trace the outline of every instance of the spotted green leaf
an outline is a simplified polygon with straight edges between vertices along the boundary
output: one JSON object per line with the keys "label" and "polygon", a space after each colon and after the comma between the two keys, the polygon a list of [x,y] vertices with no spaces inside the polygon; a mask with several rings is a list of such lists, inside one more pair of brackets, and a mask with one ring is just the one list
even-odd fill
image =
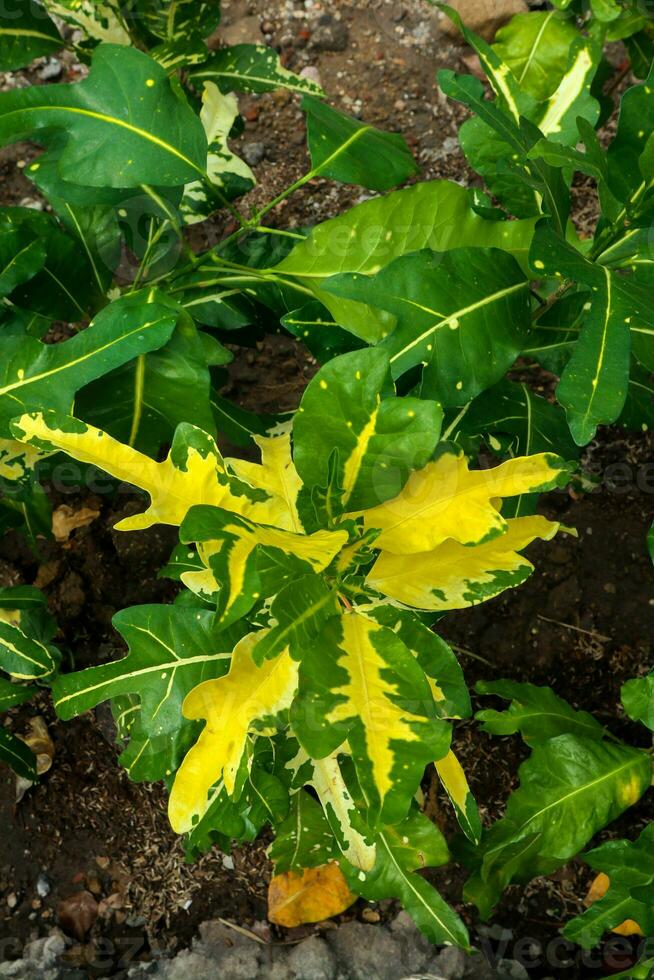
{"label": "spotted green leaf", "polygon": [[265,45],[245,44],[236,44],[214,52],[202,66],[190,74],[194,82],[214,82],[222,92],[246,92],[259,94],[281,88],[297,92],[319,96],[323,94],[320,86],[308,79],[302,78],[282,66],[278,55],[273,49]]}
{"label": "spotted green leaf", "polygon": [[352,511],[372,506],[398,494],[412,469],[421,467],[428,461],[438,442],[442,412],[437,402],[408,397],[396,397],[387,352],[379,349],[367,349],[346,354],[324,365],[305,391],[294,425],[294,460],[298,473],[306,485],[324,487],[328,485],[330,456],[335,455],[335,478],[342,491],[340,508]]}
{"label": "spotted green leaf", "polygon": [[9,435],[8,422],[22,412],[47,408],[64,412],[69,410],[77,390],[89,382],[139,355],[162,346],[172,334],[178,313],[167,305],[158,302],[155,291],[125,296],[101,310],[89,327],[67,340],[54,345],[46,345],[33,338],[14,335],[0,338],[3,365],[0,369],[0,433]]}
{"label": "spotted green leaf", "polygon": [[105,187],[135,187],[142,183],[165,186],[181,184],[205,174],[207,143],[202,125],[179,92],[173,89],[164,69],[143,53],[133,48],[107,44],[96,48],[89,77],[78,83],[23,88],[0,94],[0,143],[7,144],[21,139],[44,140],[54,131],[63,131],[68,138],[58,161],[62,178],[86,185]]}
{"label": "spotted green leaf", "polygon": [[27,65],[35,58],[50,55],[62,47],[63,42],[55,25],[41,5],[31,0],[5,0],[0,23],[0,71],[11,71]]}
{"label": "spotted green leaf", "polygon": [[442,253],[424,250],[396,259],[375,275],[344,274],[325,281],[323,288],[331,294],[383,309],[395,318],[395,326],[379,345],[389,353],[392,374],[396,379],[412,368],[424,363],[423,390],[447,407],[460,406],[500,379],[513,363],[526,341],[530,318],[528,282],[513,257],[498,249],[461,248]]}

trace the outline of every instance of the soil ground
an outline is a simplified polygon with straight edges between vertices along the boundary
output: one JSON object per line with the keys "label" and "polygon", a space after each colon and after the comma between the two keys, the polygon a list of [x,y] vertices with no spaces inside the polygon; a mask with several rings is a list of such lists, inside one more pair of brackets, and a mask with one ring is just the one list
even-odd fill
{"label": "soil ground", "polygon": [[[149,958],[153,946],[187,947],[202,921],[222,916],[267,938],[290,942],[333,923],[284,932],[266,924],[266,889],[270,871],[263,842],[236,849],[229,858],[213,852],[192,867],[185,864],[181,846],[167,825],[163,788],[131,784],[117,765],[111,716],[102,709],[63,726],[54,719],[45,700],[40,706],[56,748],[51,772],[17,804],[13,775],[0,769],[0,958],[15,959],[27,941],[45,934],[56,924],[58,902],[85,887],[101,902],[101,914],[85,942],[71,941],[67,961],[86,975],[119,975],[126,958]],[[625,720],[618,709],[620,683],[649,669],[654,659],[654,578],[644,542],[654,511],[653,437],[608,430],[588,451],[584,464],[598,476],[598,489],[579,498],[560,492],[544,500],[543,511],[578,529],[579,538],[561,536],[552,544],[533,547],[529,555],[538,569],[527,584],[475,609],[446,617],[439,631],[457,647],[469,681],[507,676],[549,685],[578,706],[594,711],[615,733],[644,746],[645,732]],[[412,146],[424,178],[445,177],[467,184],[473,180],[454,140],[462,113],[439,97],[434,72],[443,65],[464,70],[469,53],[439,33],[436,14],[422,3],[380,0],[354,5],[232,0],[224,3],[224,30],[229,42],[265,40],[279,48],[290,68],[316,67],[332,102],[384,128],[400,131]],[[114,522],[139,505],[130,494],[110,498],[72,497],[67,502],[100,510],[98,517],[63,544],[46,543],[37,557],[12,533],[0,541],[0,584],[35,583],[44,588],[61,630],[56,640],[76,667],[107,661],[121,654],[120,639],[110,626],[113,612],[130,604],[170,600],[174,586],[156,577],[175,539],[165,528],[125,535],[111,531]],[[471,908],[461,903],[462,872],[454,865],[431,875],[447,899],[457,906],[478,939],[512,957],[516,940],[552,943],[566,919],[580,909],[590,875],[578,860],[551,877],[508,890],[485,932]],[[246,123],[239,145],[264,144],[254,201],[267,201],[300,175],[307,166],[303,118],[294,97],[268,95],[241,100]],[[291,340],[273,335],[237,357],[225,393],[249,408],[266,411],[294,408],[314,367],[311,358]],[[457,726],[455,745],[487,822],[500,816],[525,751],[517,739],[491,739],[466,721]],[[270,217],[286,228],[327,218],[362,198],[361,190],[320,181],[308,186]],[[609,948],[586,966],[571,952],[571,964],[533,968],[530,977],[604,976],[628,965],[633,945],[623,939],[617,954]],[[21,171],[35,149],[23,144],[0,151],[3,204],[27,203],[35,194]],[[348,30],[345,50],[315,50],[311,32],[322,9]],[[424,780],[426,807],[449,836],[456,831],[450,810],[431,772]],[[602,836],[634,835],[654,814],[652,794]],[[359,903],[344,916],[368,922],[394,914],[393,902],[372,907]],[[577,214],[583,223],[592,218],[586,185],[579,185]],[[31,705],[12,716],[12,728],[22,732],[35,709]],[[218,240],[229,228],[219,222],[201,231],[207,242]],[[65,79],[73,80],[77,67],[64,61]],[[96,955],[106,939],[114,941],[103,958]]]}

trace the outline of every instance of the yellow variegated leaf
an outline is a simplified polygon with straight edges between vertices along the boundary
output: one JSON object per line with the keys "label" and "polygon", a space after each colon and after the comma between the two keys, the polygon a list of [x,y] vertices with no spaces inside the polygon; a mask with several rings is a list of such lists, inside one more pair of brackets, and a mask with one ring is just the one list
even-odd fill
{"label": "yellow variegated leaf", "polygon": [[254,724],[289,707],[297,687],[298,666],[286,650],[274,659],[264,661],[261,666],[256,666],[251,652],[263,633],[250,633],[235,646],[229,673],[223,677],[202,683],[187,695],[183,707],[184,716],[191,720],[206,719],[206,725],[196,744],[186,755],[177,773],[169,801],[169,816],[172,827],[178,833],[187,833],[206,812],[210,788],[222,777],[228,793],[233,793],[237,773],[246,747],[248,733]]}
{"label": "yellow variegated leaf", "polygon": [[37,450],[26,444],[15,440],[7,439],[0,439],[0,479],[11,481],[17,481],[24,478],[46,454]]}
{"label": "yellow variegated leaf", "polygon": [[344,747],[321,760],[312,760],[302,747],[296,756],[287,764],[287,768],[297,772],[309,764],[309,770],[312,774],[305,784],[314,788],[344,856],[353,866],[365,871],[370,871],[374,866],[376,858],[376,846],[367,842],[363,835],[352,825],[353,815],[356,820],[357,809],[344,781],[338,761],[338,756]]}
{"label": "yellow variegated leaf", "polygon": [[[196,571],[183,573],[181,581],[198,594],[211,595],[220,590],[219,614],[221,621],[231,616],[235,602],[241,600],[241,615],[251,607],[253,599],[259,598],[260,586],[256,568],[255,552],[259,547],[276,550],[292,556],[307,564],[306,572],[319,573],[326,568],[348,540],[348,532],[322,530],[306,535],[256,524],[223,510],[206,512],[202,510],[193,512],[182,528],[182,540],[197,542],[199,556],[210,572]],[[247,608],[242,604],[247,601]]]}
{"label": "yellow variegated leaf", "polygon": [[254,501],[245,494],[232,493],[223,459],[212,438],[200,429],[188,424],[178,425],[169,456],[162,462],[157,462],[114,439],[103,431],[72,418],[33,413],[23,415],[14,425],[14,431],[21,434],[23,440],[40,449],[64,451],[80,462],[95,465],[118,479],[134,485],[147,492],[151,498],[151,505],[144,513],[127,518],[115,525],[118,530],[136,530],[146,528],[156,523],[179,525],[192,505],[209,504],[231,510],[261,522],[274,525],[284,518],[284,503],[272,498],[267,501]]}
{"label": "yellow variegated leaf", "polygon": [[517,553],[538,537],[549,541],[557,532],[560,525],[537,515],[507,520],[504,534],[474,546],[467,547],[450,538],[434,549],[418,554],[406,555],[382,552],[367,577],[366,582],[370,587],[399,602],[420,609],[436,611],[464,608],[486,600],[523,581],[533,572],[533,564]]}
{"label": "yellow variegated leaf", "polygon": [[226,462],[237,477],[256,489],[261,489],[285,503],[286,520],[278,525],[292,531],[302,532],[303,528],[297,510],[297,500],[302,484],[294,465],[291,454],[291,436],[290,429],[280,427],[280,433],[266,437],[254,436],[254,441],[260,447],[262,460],[261,464],[238,459],[228,458]]}
{"label": "yellow variegated leaf", "polygon": [[445,757],[435,762],[435,768],[457,815],[457,819],[465,834],[473,843],[478,844],[481,838],[481,825],[477,806],[470,790],[464,770],[454,753],[450,750]]}
{"label": "yellow variegated leaf", "polygon": [[363,513],[366,530],[374,528],[381,530],[374,547],[399,555],[430,552],[449,538],[465,546],[477,544],[504,532],[508,524],[498,511],[498,503],[501,499],[550,487],[567,468],[559,458],[545,453],[513,459],[491,469],[470,471],[465,455],[448,452],[412,474],[399,496]]}

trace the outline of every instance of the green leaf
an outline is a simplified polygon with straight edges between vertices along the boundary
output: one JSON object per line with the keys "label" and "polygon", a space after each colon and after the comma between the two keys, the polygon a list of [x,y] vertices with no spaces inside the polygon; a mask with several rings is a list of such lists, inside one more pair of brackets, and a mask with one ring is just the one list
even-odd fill
{"label": "green leaf", "polygon": [[37,780],[36,759],[32,752],[24,742],[0,726],[0,760],[8,764],[19,777],[32,781]]}
{"label": "green leaf", "polygon": [[177,312],[164,303],[158,302],[156,293],[151,291],[122,297],[100,312],[89,327],[67,340],[54,345],[46,345],[33,338],[16,336],[0,337],[3,366],[0,370],[0,433],[9,435],[8,422],[22,412],[47,408],[62,412],[68,411],[78,389],[129,360],[163,345],[171,335],[177,319]]}
{"label": "green leaf", "polygon": [[436,402],[407,397],[395,397],[388,354],[381,349],[367,349],[346,354],[324,365],[306,389],[294,424],[294,463],[305,485],[325,487],[329,484],[329,462],[332,452],[336,457],[336,479],[343,491],[341,507],[351,511],[367,508],[397,495],[413,469],[424,466],[437,446],[443,412]]}
{"label": "green leaf", "polygon": [[441,253],[425,250],[398,258],[371,277],[354,274],[337,276],[324,282],[323,289],[335,295],[381,308],[396,317],[396,326],[379,344],[389,354],[393,377],[397,378],[415,366],[425,364],[423,390],[447,407],[463,405],[480,392],[498,381],[511,366],[525,343],[531,319],[528,283],[514,258],[498,249],[463,248]]}
{"label": "green leaf", "polygon": [[322,758],[334,751],[347,739],[372,822],[396,822],[404,817],[421,773],[427,763],[445,755],[449,746],[449,726],[440,720],[428,682],[410,651],[394,632],[357,613],[351,613],[327,621],[316,640],[306,649],[300,665],[298,694],[291,711],[292,727],[302,746],[312,758]]}
{"label": "green leaf", "polygon": [[0,71],[11,71],[23,67],[36,58],[51,54],[62,47],[63,42],[55,25],[40,5],[32,0],[5,0],[0,23]]}
{"label": "green leaf", "polygon": [[519,732],[526,743],[530,745],[564,734],[571,734],[601,740],[606,733],[603,727],[590,713],[573,709],[566,701],[556,695],[551,688],[506,680],[493,682],[478,681],[475,688],[478,694],[493,695],[512,700],[508,710],[498,711],[488,709],[477,712],[474,719],[482,723],[483,732],[495,735],[509,735]]}
{"label": "green leaf", "polygon": [[320,96],[324,94],[320,86],[308,79],[304,79],[282,67],[279,57],[273,49],[264,45],[238,44],[215,51],[201,68],[191,73],[191,79],[195,82],[215,82],[222,92],[238,91],[258,94],[282,88],[297,92]]}
{"label": "green leaf", "polygon": [[309,575],[290,583],[279,591],[272,601],[270,609],[272,628],[262,636],[253,651],[253,659],[258,665],[264,660],[276,656],[288,647],[292,656],[300,661],[307,646],[312,643],[329,617],[338,613],[339,608],[335,592],[330,589],[322,577],[317,575]]}
{"label": "green leaf", "polygon": [[599,424],[613,422],[618,418],[625,402],[629,372],[629,360],[631,343],[629,322],[635,311],[633,300],[627,287],[607,269],[590,262],[553,232],[546,223],[537,228],[530,257],[531,264],[538,273],[573,279],[591,287],[590,306],[582,320],[579,338],[557,388],[557,398],[566,410],[571,433],[577,445],[584,445],[592,439]]}
{"label": "green leaf", "polygon": [[205,173],[207,143],[201,123],[179,93],[173,89],[165,70],[141,51],[117,45],[102,45],[96,50],[88,79],[72,85],[33,86],[0,94],[0,142],[5,144],[23,139],[47,140],[52,132],[63,130],[68,138],[59,161],[60,174],[65,179],[90,186],[111,187],[135,187],[142,183],[164,186],[182,184]]}
{"label": "green leaf", "polygon": [[0,676],[0,712],[6,711],[10,708],[18,706],[31,699],[37,692],[37,688],[15,683],[5,678]]}
{"label": "green leaf", "polygon": [[303,306],[283,316],[281,322],[285,329],[303,343],[321,365],[339,355],[364,347],[363,342],[338,326],[329,315],[323,304],[316,301],[310,301]]}
{"label": "green leaf", "polygon": [[580,36],[572,20],[553,10],[517,14],[496,33],[493,49],[513,73],[518,84],[524,91],[538,100],[543,101],[552,95],[566,71],[568,65],[570,46]]}
{"label": "green leaf", "polygon": [[302,102],[302,108],[307,117],[307,136],[313,174],[333,179],[343,183],[356,184],[378,191],[389,190],[418,173],[418,167],[403,138],[399,135],[383,132],[346,115],[311,96],[306,96]]}
{"label": "green leaf", "polygon": [[510,455],[527,455],[543,452],[558,452],[565,460],[579,457],[579,449],[570,437],[563,410],[559,406],[536,394],[526,384],[503,380],[473,400],[467,409],[454,418],[447,436],[454,441],[462,434],[483,439],[491,448],[497,448],[497,433],[511,435]]}
{"label": "green leaf", "polygon": [[621,700],[625,711],[630,718],[643,724],[654,731],[654,671],[644,677],[631,679],[624,684],[621,689]]}
{"label": "green leaf", "polygon": [[27,635],[19,628],[6,622],[0,621],[0,669],[20,680],[44,679],[48,678],[56,671],[59,660],[58,651]]}
{"label": "green leaf", "polygon": [[[170,442],[178,423],[191,422],[210,434],[215,435],[214,417],[211,406],[211,381],[202,342],[191,318],[185,314],[180,318],[169,341],[157,350],[138,356],[82,389],[76,399],[76,412],[80,417],[106,431],[119,440],[155,458],[162,445]],[[175,316],[175,306],[170,304],[170,315]]]}
{"label": "green leaf", "polygon": [[304,790],[300,790],[291,797],[290,812],[284,821],[275,827],[275,839],[268,852],[269,857],[275,866],[275,873],[279,874],[288,871],[299,871],[324,864],[338,856],[339,852],[332,831],[321,806]]}
{"label": "green leaf", "polygon": [[645,752],[620,744],[608,743],[571,734],[564,734],[534,746],[531,757],[519,767],[520,787],[510,796],[504,817],[491,827],[483,839],[478,858],[478,867],[465,888],[466,899],[475,903],[484,917],[488,916],[506,886],[512,882],[525,883],[534,877],[551,873],[580,851],[595,834],[637,801],[650,785],[652,777],[651,760]]}
{"label": "green leaf", "polygon": [[602,938],[605,931],[615,928],[627,919],[637,922],[646,936],[654,933],[654,907],[650,899],[645,898],[646,890],[651,892],[654,881],[654,823],[650,823],[642,832],[636,841],[618,840],[610,841],[583,855],[583,859],[594,870],[608,875],[610,883],[607,893],[580,916],[575,917],[565,926],[564,933],[567,938],[587,949],[594,947]]}
{"label": "green leaf", "polygon": [[654,162],[652,156],[652,128],[654,124],[654,101],[651,97],[651,90],[654,83],[654,63],[651,63],[647,77],[643,83],[630,88],[622,95],[617,130],[614,138],[608,148],[609,180],[611,191],[629,208],[640,202],[647,191],[651,188],[654,177]]}
{"label": "green leaf", "polygon": [[220,0],[136,0],[135,11],[140,26],[155,37],[164,40],[184,39],[196,35],[207,37],[215,30],[220,22],[221,10]]}
{"label": "green leaf", "polygon": [[[0,281],[0,288],[18,308],[54,319],[60,319],[74,322],[85,319],[91,309],[95,309],[104,302],[103,290],[99,288],[92,264],[87,254],[79,249],[79,240],[64,231],[50,215],[28,208],[16,208],[0,209],[0,242],[5,239],[5,248],[0,243],[0,262],[4,265]],[[16,250],[14,262],[9,253],[13,246]]]}
{"label": "green leaf", "polygon": [[447,180],[422,183],[358,205],[342,215],[314,227],[308,239],[296,245],[290,254],[274,268],[276,272],[298,278],[303,285],[309,288],[342,327],[370,343],[378,342],[393,325],[394,320],[358,303],[336,298],[322,289],[325,279],[340,273],[376,274],[385,265],[400,256],[425,248],[440,252],[459,247],[497,247],[511,253],[524,269],[534,228],[534,220],[507,222],[486,220],[473,211],[466,189]]}
{"label": "green leaf", "polygon": [[113,619],[113,624],[129,645],[129,655],[117,661],[59,677],[53,685],[54,706],[60,718],[68,720],[104,701],[124,695],[135,694],[139,697],[136,733],[139,751],[129,759],[130,773],[138,761],[141,769],[138,777],[156,781],[167,775],[168,743],[177,739],[178,751],[174,753],[174,767],[180,764],[184,749],[197,728],[184,719],[182,706],[185,696],[201,682],[222,676],[228,672],[233,646],[243,634],[243,629],[221,630],[216,627],[213,611],[175,606],[144,605],[122,610]]}
{"label": "green leaf", "polygon": [[465,925],[434,888],[416,872],[426,867],[443,865],[449,857],[446,843],[438,828],[414,807],[408,816],[397,826],[384,828],[376,837],[377,861],[371,872],[352,872],[342,861],[341,865],[351,888],[368,900],[377,901],[389,898],[399,899],[418,927],[434,943],[444,943],[469,948],[469,938]]}

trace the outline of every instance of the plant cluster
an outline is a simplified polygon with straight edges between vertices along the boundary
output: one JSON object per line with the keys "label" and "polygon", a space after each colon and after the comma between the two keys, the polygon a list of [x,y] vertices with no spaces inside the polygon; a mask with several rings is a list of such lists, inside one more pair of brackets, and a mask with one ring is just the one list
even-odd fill
{"label": "plant cluster", "polygon": [[[418,173],[405,142],[328,107],[318,86],[287,71],[269,48],[247,45],[210,51],[204,41],[220,21],[218,2],[29,3],[17,3],[13,31],[0,32],[0,68],[15,68],[62,45],[54,14],[91,70],[81,83],[30,87],[0,94],[0,142],[30,138],[44,150],[25,170],[52,210],[0,209],[0,469],[4,525],[24,522],[33,539],[49,527],[47,496],[39,489],[60,454],[143,490],[150,505],[116,527],[127,532],[162,523],[178,527],[180,541],[163,573],[181,583],[175,603],[123,609],[113,620],[130,653],[118,661],[58,676],[50,623],[20,610],[38,602],[32,590],[10,595],[0,628],[3,708],[29,697],[24,680],[50,683],[57,713],[63,720],[110,700],[130,777],[168,783],[172,827],[186,836],[190,856],[274,829],[271,858],[280,876],[338,864],[352,893],[371,899],[399,898],[430,940],[469,946],[465,924],[417,871],[449,860],[444,836],[419,808],[424,767],[434,762],[463,832],[456,854],[471,870],[465,894],[488,916],[506,885],[552,872],[586,847],[596,833],[641,798],[652,782],[651,753],[628,745],[548,689],[504,680],[477,690],[511,701],[507,710],[478,713],[485,732],[520,735],[531,750],[503,818],[484,832],[464,772],[450,748],[453,721],[471,714],[470,697],[455,655],[431,628],[444,613],[485,601],[522,582],[533,569],[521,553],[535,538],[551,539],[561,528],[535,511],[539,493],[567,483],[580,450],[603,424],[651,426],[654,316],[649,227],[654,206],[652,24],[645,10],[614,0],[566,3],[515,17],[490,46],[459,24],[489,80],[491,98],[479,78],[440,72],[441,90],[473,113],[460,131],[462,149],[487,190],[437,180],[392,190]],[[240,126],[235,92],[267,92],[280,86],[303,95],[311,170],[265,206],[246,215],[235,202],[254,187],[254,175],[228,145]],[[230,339],[244,345],[281,328],[301,340],[322,365],[292,417],[265,420],[228,403],[220,394]],[[638,841],[606,844],[586,856],[612,882],[603,899],[567,926],[567,935],[588,946],[628,918],[644,933],[653,931],[648,828]],[[287,196],[317,176],[387,192],[311,229],[274,229],[264,219]],[[625,38],[640,82],[622,95],[617,129],[607,147],[596,131],[611,113],[604,43]],[[601,216],[592,237],[582,237],[572,222],[571,189],[576,173],[595,180]],[[221,210],[237,227],[216,248],[193,254],[184,230]],[[625,712],[654,731],[654,675],[629,681],[622,692]],[[553,403],[506,376],[520,357],[560,376]],[[222,457],[216,441],[219,434],[258,452],[257,461]],[[55,320],[68,324],[66,340],[42,342]],[[486,470],[477,463],[482,443],[502,460]],[[23,752],[3,736],[0,752]]]}

